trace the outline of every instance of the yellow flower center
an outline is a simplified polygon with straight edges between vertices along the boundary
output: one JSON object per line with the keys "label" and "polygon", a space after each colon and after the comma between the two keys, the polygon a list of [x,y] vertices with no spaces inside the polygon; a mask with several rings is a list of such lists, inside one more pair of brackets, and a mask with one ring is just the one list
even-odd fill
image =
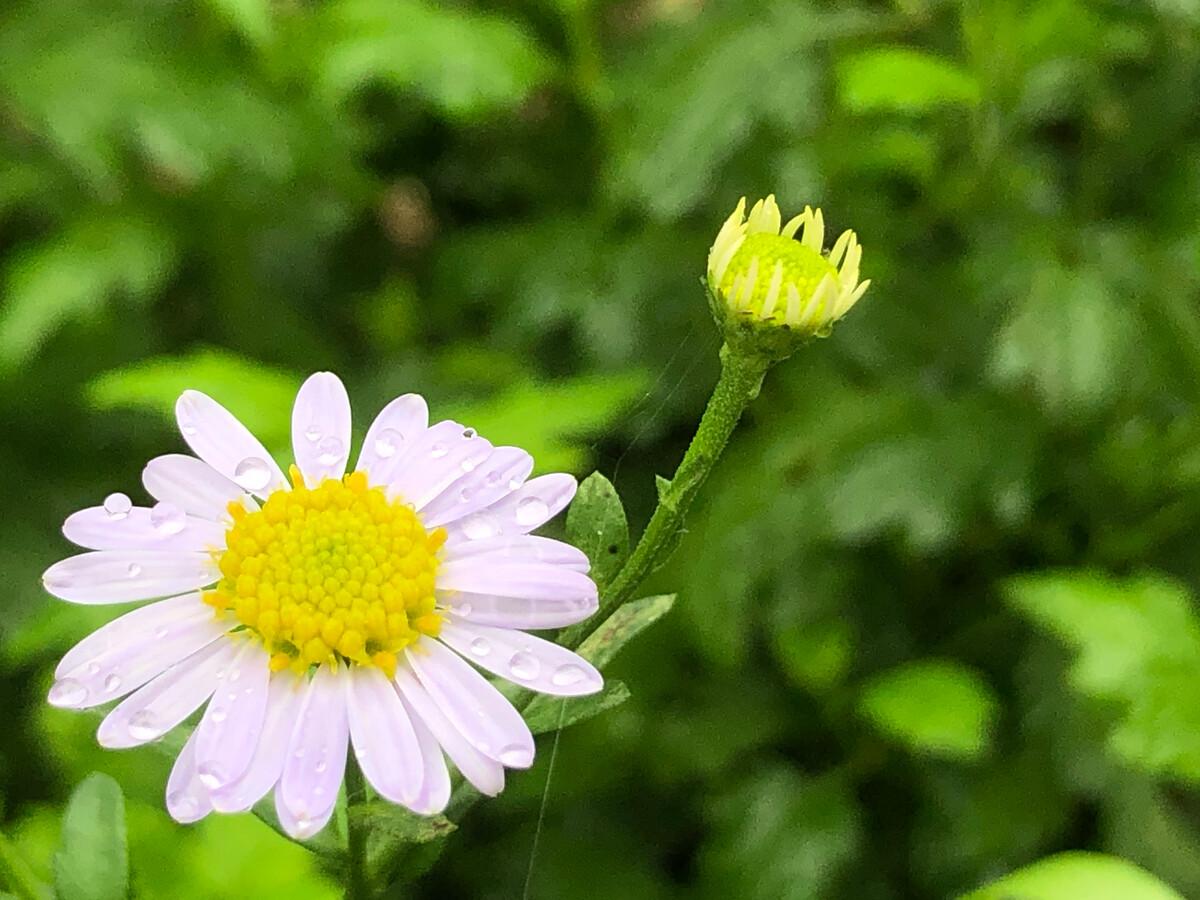
{"label": "yellow flower center", "polygon": [[327,479],[314,489],[306,488],[298,470],[292,468],[293,491],[275,490],[258,511],[251,512],[235,501],[229,508],[235,522],[227,531],[227,548],[218,561],[223,578],[203,599],[219,611],[232,613],[271,653],[271,668],[276,671],[292,666],[298,670],[338,658],[394,673],[398,652],[424,634],[437,636],[441,623],[434,592],[439,550],[447,535],[444,529],[427,531],[410,505],[388,499],[382,488],[369,488],[365,474],[357,471],[339,480]]}
{"label": "yellow flower center", "polygon": [[[794,239],[771,233],[757,233],[747,236],[730,261],[719,287],[722,297],[738,300],[738,308],[759,316],[771,290],[777,264],[782,263],[783,269],[778,298],[771,317],[783,321],[786,310],[789,285],[796,288],[801,298],[807,300],[816,289],[825,275],[838,276],[837,270],[825,256]],[[745,281],[753,272],[754,278],[748,297],[745,292]],[[736,286],[739,290],[736,299],[730,294]]]}

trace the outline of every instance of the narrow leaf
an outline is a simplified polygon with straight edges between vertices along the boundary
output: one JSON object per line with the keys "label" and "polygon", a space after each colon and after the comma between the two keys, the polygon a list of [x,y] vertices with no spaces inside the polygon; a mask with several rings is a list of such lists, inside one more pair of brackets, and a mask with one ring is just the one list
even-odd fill
{"label": "narrow leaf", "polygon": [[659,619],[671,609],[676,599],[675,593],[643,598],[620,607],[578,647],[578,653],[600,668],[606,666],[625,644]]}
{"label": "narrow leaf", "polygon": [[557,730],[585,720],[623,703],[631,696],[624,682],[609,679],[599,693],[587,696],[571,698],[560,698],[547,695],[538,695],[523,712],[529,728],[535,735]]}

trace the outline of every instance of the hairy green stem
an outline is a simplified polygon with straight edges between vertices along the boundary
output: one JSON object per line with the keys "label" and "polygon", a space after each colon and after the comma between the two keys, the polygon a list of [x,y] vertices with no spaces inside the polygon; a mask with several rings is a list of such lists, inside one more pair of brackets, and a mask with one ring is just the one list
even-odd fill
{"label": "hairy green stem", "polygon": [[369,883],[367,869],[367,827],[360,817],[353,814],[353,808],[365,802],[366,796],[364,778],[356,760],[351,756],[347,761],[345,778],[347,809],[347,873],[346,900],[371,900],[373,894]]}

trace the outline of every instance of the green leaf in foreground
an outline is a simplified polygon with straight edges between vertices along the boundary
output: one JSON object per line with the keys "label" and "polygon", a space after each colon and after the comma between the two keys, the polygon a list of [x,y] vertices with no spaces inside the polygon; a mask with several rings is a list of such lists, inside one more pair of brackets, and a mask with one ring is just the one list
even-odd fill
{"label": "green leaf in foreground", "polygon": [[538,694],[523,713],[531,731],[536,735],[560,729],[593,717],[626,701],[631,695],[624,682],[608,679],[601,691],[592,695],[570,698],[562,698]]}
{"label": "green leaf in foreground", "polygon": [[979,890],[964,896],[960,900],[1068,900],[1072,898],[1091,900],[1184,900],[1181,895],[1132,863],[1102,854],[1072,852],[1054,856],[1017,871]]}
{"label": "green leaf in foreground", "polygon": [[675,593],[648,597],[625,604],[614,611],[604,623],[579,645],[577,652],[599,668],[605,667],[627,643],[667,613],[672,607],[676,598]]}
{"label": "green leaf in foreground", "polygon": [[54,861],[56,895],[61,900],[124,900],[128,895],[129,885],[124,796],[118,784],[109,776],[93,772],[78,786],[71,797],[64,816],[61,844]]}
{"label": "green leaf in foreground", "polygon": [[587,555],[591,563],[591,576],[602,590],[619,569],[628,554],[629,538],[627,519],[621,500],[611,482],[599,472],[595,472],[581,483],[568,513],[566,524],[568,540]]}
{"label": "green leaf in foreground", "polygon": [[910,663],[879,675],[865,687],[859,702],[860,711],[876,728],[919,752],[954,758],[971,759],[980,756],[988,749],[998,705],[990,688],[976,672],[952,661],[928,660]]}
{"label": "green leaf in foreground", "polygon": [[1079,652],[1069,675],[1074,688],[1090,698],[1116,703],[1121,717],[1110,734],[1109,746],[1120,757],[1143,770],[1200,781],[1200,709],[1194,702],[1195,685],[1200,677],[1200,622],[1193,610],[1191,594],[1184,586],[1165,577],[1152,575],[1120,579],[1089,572],[1063,571],[1013,578],[1005,584],[1005,597],[1011,605],[1043,629]]}

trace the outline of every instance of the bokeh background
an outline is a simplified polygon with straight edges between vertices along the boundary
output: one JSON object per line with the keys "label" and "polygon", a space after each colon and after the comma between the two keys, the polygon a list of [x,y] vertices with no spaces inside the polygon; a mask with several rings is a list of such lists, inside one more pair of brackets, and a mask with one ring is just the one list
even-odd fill
{"label": "bokeh background", "polygon": [[608,474],[639,527],[653,506],[653,476],[674,470],[716,374],[718,344],[699,283],[710,238],[741,195],[777,194],[786,212],[819,202],[834,230],[856,228],[875,287],[834,333],[774,372],[689,521],[680,549],[645,592],[679,592],[675,611],[631,645],[610,671],[631,686],[631,701],[563,733],[549,782],[550,738],[536,765],[426,856],[413,896],[537,898],[884,900],[951,897],[1051,852],[1086,847],[1133,859],[1186,896],[1200,896],[1200,553],[1200,6],[1193,0],[902,0],[835,4],[774,0],[162,0],[9,0],[0,11],[0,773],[2,831],[46,878],[68,793],[90,770],[112,773],[127,792],[135,895],[153,898],[326,898],[340,893],[313,858],[248,816],[177,827],[160,808],[167,764],[150,751],[104,753],[94,745],[95,718],[48,709],[43,700],[56,656],[112,612],[67,606],[41,593],[39,572],[69,549],[57,530],[67,513],[120,489],[136,495],[143,460],[182,448],[167,411],[185,385],[209,390],[276,447],[287,447],[290,394],[308,371],[333,368],[349,382],[360,429],[390,396],[411,390],[493,439],[528,446],[542,468]]}

